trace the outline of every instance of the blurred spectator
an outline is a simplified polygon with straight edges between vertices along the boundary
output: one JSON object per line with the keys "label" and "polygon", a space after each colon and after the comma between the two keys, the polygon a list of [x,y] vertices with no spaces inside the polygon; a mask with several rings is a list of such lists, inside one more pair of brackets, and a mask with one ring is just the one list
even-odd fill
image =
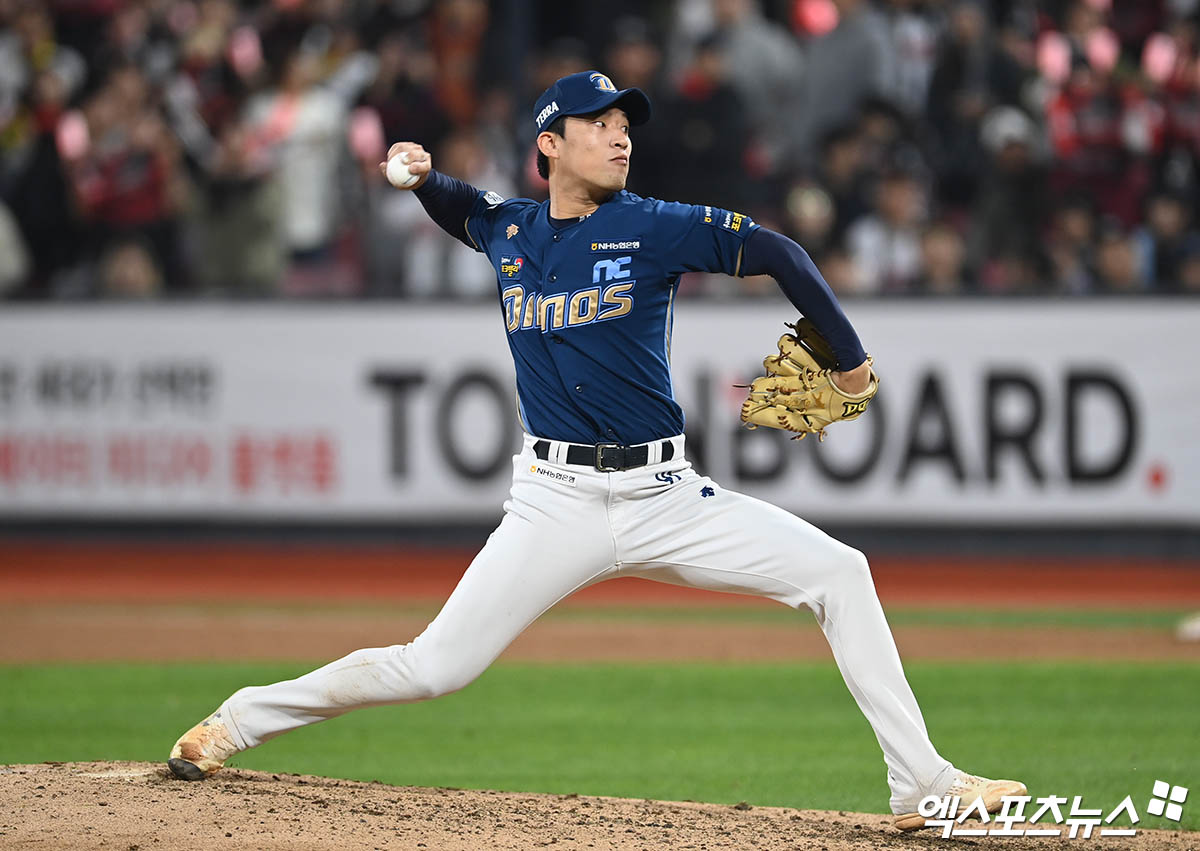
{"label": "blurred spectator", "polygon": [[1042,83],[1038,75],[1036,47],[1033,36],[1033,26],[1022,27],[1018,20],[1010,20],[1001,25],[996,35],[996,44],[991,56],[989,76],[990,91],[996,103],[1018,106],[1032,113],[1043,100]]}
{"label": "blurred spectator", "polygon": [[[743,105],[728,80],[729,59],[724,35],[711,34],[697,46],[693,64],[687,69],[677,91],[668,98],[662,109],[663,144],[670,153],[670,168],[659,182],[667,199],[745,209],[749,187],[744,167],[747,145],[747,120]],[[639,156],[635,137],[633,160]]]}
{"label": "blurred spectator", "polygon": [[1139,266],[1136,248],[1133,242],[1125,232],[1119,222],[1111,221],[1102,229],[1096,253],[1096,270],[1097,292],[1103,294],[1135,294],[1144,289],[1144,283]]}
{"label": "blurred spectator", "polygon": [[354,288],[335,253],[337,229],[345,212],[339,187],[339,171],[346,161],[347,106],[339,97],[318,84],[318,58],[302,46],[293,50],[284,60],[277,86],[253,97],[246,108],[250,135],[248,157],[266,157],[270,162],[275,176],[281,183],[283,197],[281,211],[283,238],[290,254],[291,268],[283,288],[295,294],[348,291]]}
{"label": "blurred spectator", "polygon": [[990,160],[974,209],[971,225],[969,253],[972,267],[982,270],[984,278],[990,277],[986,268],[1004,258],[1020,257],[1035,266],[1041,253],[1040,245],[1044,226],[1042,213],[1046,208],[1045,171],[1034,162],[1035,129],[1032,120],[1015,107],[1003,106],[992,110],[983,122],[981,135]]}
{"label": "blurred spectator", "polygon": [[925,230],[921,237],[921,249],[920,275],[914,291],[921,294],[936,295],[953,295],[964,292],[966,247],[963,239],[954,229],[944,223],[935,223]]}
{"label": "blurred spectator", "polygon": [[828,132],[822,142],[818,178],[829,194],[834,208],[834,221],[830,238],[835,241],[840,241],[851,224],[870,211],[870,205],[867,199],[866,165],[862,137],[855,126],[849,125]]}
{"label": "blurred spectator", "polygon": [[1200,236],[1193,234],[1185,242],[1181,249],[1177,288],[1179,292],[1196,295],[1200,295]]}
{"label": "blurred spectator", "polygon": [[[45,86],[53,85],[57,90],[53,98],[56,103],[65,103],[82,87],[88,73],[83,59],[77,52],[56,41],[54,23],[46,6],[39,3],[22,3],[9,21],[0,21],[10,25],[0,31],[0,153],[4,158],[0,179],[19,162],[14,158],[32,142],[38,131],[37,104],[46,100]],[[33,105],[27,102],[25,94],[33,89],[35,97]],[[40,78],[42,91],[34,89],[35,80]]]}
{"label": "blurred spectator", "polygon": [[102,298],[120,300],[138,300],[154,298],[159,295],[163,284],[161,272],[147,248],[136,240],[114,242],[106,251],[99,264],[99,276],[98,293]]}
{"label": "blurred spectator", "polygon": [[[795,40],[783,27],[763,17],[758,0],[713,0],[714,27],[721,35],[726,77],[743,104],[749,128],[762,140],[772,161],[777,162],[788,148],[789,119],[799,108],[799,86],[806,64]],[[846,80],[838,83],[845,92]]]}
{"label": "blurred spectator", "polygon": [[863,294],[858,283],[860,277],[853,258],[844,248],[835,247],[822,255],[817,266],[833,291],[840,297],[854,296]]}
{"label": "blurred spectator", "polygon": [[1056,193],[1087,193],[1103,214],[1114,216],[1127,224],[1136,221],[1149,180],[1149,171],[1135,155],[1146,152],[1153,131],[1137,127],[1136,119],[1148,116],[1127,110],[1126,98],[1137,94],[1131,88],[1123,99],[1113,72],[1120,52],[1115,35],[1105,27],[1096,3],[1072,2],[1066,11],[1063,33],[1043,32],[1038,48],[1044,77],[1062,89],[1047,101],[1046,117],[1055,159],[1051,181]]}
{"label": "blurred spectator", "polygon": [[928,92],[927,115],[935,134],[936,154],[933,159],[938,180],[938,199],[951,205],[966,205],[974,200],[985,159],[980,133],[981,121],[992,100],[990,89],[993,49],[988,36],[986,10],[978,0],[955,0],[951,10],[948,28],[940,44]]}
{"label": "blurred spectator", "polygon": [[1092,245],[1095,234],[1095,218],[1091,205],[1084,199],[1077,198],[1064,200],[1054,212],[1047,247],[1050,264],[1050,277],[1059,291],[1070,294],[1082,294],[1092,290]]}
{"label": "blurred spectator", "polygon": [[792,152],[803,159],[810,156],[814,145],[829,130],[846,124],[855,116],[865,99],[882,96],[889,90],[896,73],[896,55],[884,19],[868,0],[835,0],[839,17],[837,27],[827,34],[814,39],[809,46],[804,74],[800,107],[795,114],[798,122],[794,139],[798,146]]}
{"label": "blurred spectator", "polygon": [[149,3],[128,2],[118,4],[107,24],[107,37],[100,48],[92,55],[92,66],[104,73],[118,66],[131,65],[137,68],[151,85],[161,85],[173,71],[177,47],[154,15],[164,8],[165,4],[154,5]]}
{"label": "blurred spectator", "polygon": [[920,230],[925,214],[925,206],[921,188],[913,174],[896,168],[882,176],[876,191],[874,212],[857,221],[848,231],[847,244],[855,263],[856,275],[854,290],[857,294],[909,292],[921,271]]}
{"label": "blurred spectator", "polygon": [[430,21],[430,44],[436,61],[438,101],[454,123],[460,126],[472,123],[477,113],[480,73],[479,60],[489,22],[489,9],[485,0],[435,0]]}
{"label": "blurred spectator", "polygon": [[807,181],[803,181],[794,185],[788,194],[786,201],[788,233],[812,255],[818,256],[824,253],[834,244],[836,216],[835,206],[829,194],[817,184]]}
{"label": "blurred spectator", "polygon": [[858,111],[857,130],[864,166],[874,174],[885,172],[897,164],[915,173],[927,171],[925,160],[914,136],[913,128],[897,107],[885,99],[877,97],[869,97],[863,101]]}
{"label": "blurred spectator", "polygon": [[13,290],[26,281],[29,270],[29,259],[16,221],[5,204],[0,203],[0,297]]}
{"label": "blurred spectator", "polygon": [[186,289],[187,281],[180,255],[179,213],[184,195],[178,145],[154,105],[148,82],[137,66],[127,64],[114,68],[102,88],[85,103],[86,133],[67,159],[67,169],[76,204],[87,227],[87,249],[90,257],[98,257],[111,241],[126,239],[142,241],[171,288]]}
{"label": "blurred spectator", "polygon": [[1147,40],[1142,57],[1143,69],[1148,79],[1159,86],[1165,111],[1163,149],[1157,165],[1157,179],[1165,187],[1174,192],[1189,196],[1193,199],[1191,213],[1194,217],[1200,210],[1200,182],[1197,178],[1200,171],[1200,60],[1196,54],[1200,38],[1196,21],[1193,17],[1174,20],[1165,32],[1157,33]]}
{"label": "blurred spectator", "polygon": [[11,293],[46,296],[51,290],[53,278],[62,270],[78,262],[82,253],[81,224],[60,156],[60,144],[82,143],[87,134],[85,121],[78,112],[65,113],[67,90],[53,70],[37,74],[29,96],[33,121],[29,128],[31,135],[18,154],[10,150],[4,164],[8,173],[4,182],[5,195],[30,254],[26,277],[21,287],[11,287]]}
{"label": "blurred spectator", "polygon": [[1030,258],[1020,254],[1009,253],[997,257],[979,274],[979,287],[982,292],[995,295],[1025,295],[1036,294],[1044,291],[1043,278],[1038,268]]}
{"label": "blurred spectator", "polygon": [[1140,276],[1155,290],[1169,290],[1178,276],[1181,257],[1184,246],[1195,234],[1189,230],[1192,214],[1188,200],[1178,194],[1169,192],[1160,192],[1151,196],[1147,202],[1143,225],[1135,231],[1134,238],[1139,257]]}
{"label": "blurred spectator", "polygon": [[363,93],[360,102],[375,109],[382,120],[384,136],[389,144],[402,140],[415,141],[434,151],[449,131],[451,122],[435,92],[436,60],[420,41],[405,34],[392,33],[380,40],[376,53],[378,62],[376,74]]}
{"label": "blurred spectator", "polygon": [[287,267],[288,254],[283,231],[283,182],[273,178],[268,163],[254,147],[250,130],[243,123],[229,123],[223,128],[194,201],[192,219],[195,232],[197,261],[194,265],[198,284],[204,292],[232,295],[269,295],[276,293]]}
{"label": "blurred spectator", "polygon": [[930,3],[919,0],[887,0],[886,7],[892,48],[895,56],[895,75],[889,82],[888,91],[890,98],[909,115],[919,115],[925,106],[934,65],[940,22]]}

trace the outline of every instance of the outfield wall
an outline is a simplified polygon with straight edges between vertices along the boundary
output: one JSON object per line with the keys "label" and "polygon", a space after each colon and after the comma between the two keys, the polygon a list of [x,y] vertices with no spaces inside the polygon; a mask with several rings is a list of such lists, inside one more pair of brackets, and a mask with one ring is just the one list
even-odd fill
{"label": "outfield wall", "polygon": [[[13,307],[0,312],[0,517],[131,520],[488,522],[497,516],[511,473],[510,457],[521,436],[502,320],[496,307],[383,303]],[[788,442],[779,432],[739,428],[740,384],[752,377],[790,312],[777,303],[679,303],[672,341],[677,396],[688,413],[689,456],[727,487],[744,490],[820,522],[1111,527],[1115,524],[1200,528],[1200,401],[1192,366],[1200,360],[1200,302],[1150,299],[1135,301],[902,301],[854,303],[850,311],[882,378],[880,394],[861,421],[831,429],[827,441]]]}

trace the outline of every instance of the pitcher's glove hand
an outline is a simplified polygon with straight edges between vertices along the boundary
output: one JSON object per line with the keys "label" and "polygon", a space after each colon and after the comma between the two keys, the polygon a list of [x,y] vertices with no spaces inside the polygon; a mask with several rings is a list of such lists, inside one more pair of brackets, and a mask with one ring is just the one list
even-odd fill
{"label": "pitcher's glove hand", "polygon": [[782,335],[778,342],[779,354],[768,356],[763,362],[767,375],[756,379],[749,386],[749,394],[741,409],[741,421],[751,428],[762,426],[795,432],[793,439],[802,439],[808,434],[817,434],[820,441],[824,439],[826,427],[835,422],[855,419],[863,413],[878,390],[878,379],[872,369],[867,390],[857,394],[844,393],[833,381],[831,373],[837,370],[837,360],[830,345],[816,330],[810,320],[803,318],[789,326],[795,333]]}

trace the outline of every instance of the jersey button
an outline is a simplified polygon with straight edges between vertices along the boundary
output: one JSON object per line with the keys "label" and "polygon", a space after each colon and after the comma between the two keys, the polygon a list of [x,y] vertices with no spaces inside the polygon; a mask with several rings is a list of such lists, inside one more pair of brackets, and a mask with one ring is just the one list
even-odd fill
{"label": "jersey button", "polygon": [[575,387],[576,392],[583,392],[583,385],[579,384],[578,383]]}
{"label": "jersey button", "polygon": [[560,234],[554,234],[552,238],[554,242],[556,242],[560,240]]}
{"label": "jersey button", "polygon": [[564,338],[560,335],[556,334],[551,334],[551,340],[555,343],[560,343],[564,342]]}
{"label": "jersey button", "polygon": [[548,278],[549,282],[554,282],[557,280],[557,276],[553,274],[550,274]]}

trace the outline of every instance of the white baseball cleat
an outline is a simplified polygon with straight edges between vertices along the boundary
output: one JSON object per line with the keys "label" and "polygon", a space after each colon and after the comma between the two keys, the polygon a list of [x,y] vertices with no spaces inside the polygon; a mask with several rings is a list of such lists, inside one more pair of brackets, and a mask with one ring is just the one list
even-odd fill
{"label": "white baseball cleat", "polygon": [[[942,796],[960,797],[959,812],[963,812],[982,798],[987,813],[999,812],[1004,796],[1021,796],[1027,794],[1027,787],[1019,781],[1005,780],[993,780],[972,775],[959,771],[955,779]],[[895,824],[900,831],[907,831],[921,828],[926,826],[926,818],[916,812],[895,815]]]}
{"label": "white baseball cleat", "polygon": [[175,743],[167,765],[175,776],[184,780],[201,780],[222,768],[226,760],[239,751],[222,719],[218,710],[188,731]]}

